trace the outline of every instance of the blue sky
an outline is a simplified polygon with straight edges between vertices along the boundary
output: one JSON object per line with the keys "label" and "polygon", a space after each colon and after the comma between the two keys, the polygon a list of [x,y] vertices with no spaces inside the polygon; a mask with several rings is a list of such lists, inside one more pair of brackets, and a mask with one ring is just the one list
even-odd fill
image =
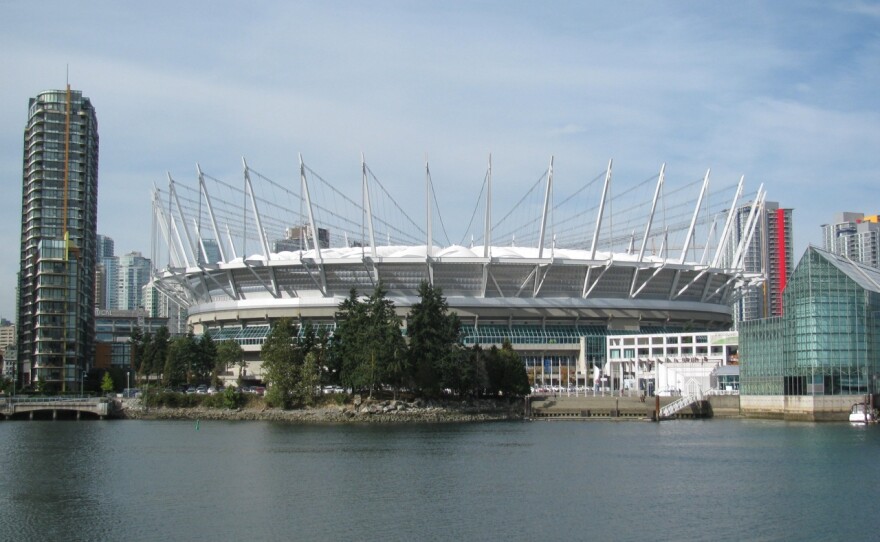
{"label": "blue sky", "polygon": [[493,153],[496,213],[510,207],[555,157],[555,182],[570,188],[591,178],[614,158],[616,179],[644,180],[667,162],[667,177],[691,182],[711,167],[713,183],[732,184],[744,175],[750,192],[763,182],[771,199],[794,209],[796,259],[809,243],[821,243],[820,228],[836,211],[879,213],[880,121],[880,4],[873,2],[171,2],[33,2],[0,0],[0,170],[8,196],[0,201],[0,238],[8,256],[0,264],[0,315],[14,319],[14,288],[19,256],[22,141],[28,98],[45,89],[63,88],[68,65],[72,88],[83,90],[96,107],[100,130],[99,232],[115,239],[117,254],[150,250],[150,189],[170,172],[177,180],[194,181],[196,161],[215,177],[240,180],[242,155],[256,169],[277,181],[296,181],[298,152],[321,175],[353,193],[359,191],[361,151],[381,180],[422,217],[424,155],[428,155],[446,225],[466,222],[480,189],[488,153]]}

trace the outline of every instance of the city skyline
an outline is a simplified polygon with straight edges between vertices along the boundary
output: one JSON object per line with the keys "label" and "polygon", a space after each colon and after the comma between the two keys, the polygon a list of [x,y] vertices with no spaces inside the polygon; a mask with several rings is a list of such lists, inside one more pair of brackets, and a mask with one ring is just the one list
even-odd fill
{"label": "city skyline", "polygon": [[[632,185],[669,163],[668,176],[683,183],[698,179],[711,167],[714,187],[734,184],[743,174],[752,189],[764,182],[769,199],[793,209],[795,261],[809,243],[822,245],[822,226],[837,212],[878,213],[880,204],[870,201],[879,159],[880,115],[874,90],[880,77],[880,8],[873,4],[751,3],[734,7],[687,3],[659,5],[622,6],[559,4],[552,9],[528,4],[488,3],[464,6],[429,4],[412,7],[397,3],[300,5],[184,4],[78,6],[49,2],[54,18],[34,20],[28,3],[4,3],[0,20],[0,42],[7,53],[0,61],[7,82],[0,91],[0,171],[14,193],[0,204],[7,219],[0,232],[6,247],[19,237],[21,163],[27,99],[45,90],[63,89],[68,65],[71,86],[89,96],[101,114],[101,164],[97,230],[115,240],[120,253],[139,251],[149,258],[150,189],[166,183],[166,172],[192,184],[196,161],[214,177],[239,182],[243,155],[252,167],[279,182],[296,182],[298,151],[317,172],[344,190],[359,190],[361,151],[385,185],[401,194],[405,208],[423,209],[425,153],[430,157],[440,210],[447,224],[466,222],[482,180],[487,155],[492,152],[496,214],[504,214],[539,176],[553,154],[559,194],[571,193],[614,159],[616,183]],[[0,265],[0,316],[14,320],[16,257]]]}

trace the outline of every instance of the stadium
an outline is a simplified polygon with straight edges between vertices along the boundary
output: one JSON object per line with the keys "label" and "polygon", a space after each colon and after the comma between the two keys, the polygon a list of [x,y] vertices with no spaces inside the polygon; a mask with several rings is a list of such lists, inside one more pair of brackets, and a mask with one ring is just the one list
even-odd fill
{"label": "stadium", "polygon": [[450,242],[439,208],[430,169],[425,163],[425,216],[421,223],[412,219],[362,159],[359,183],[329,183],[300,160],[297,182],[279,183],[255,171],[242,159],[243,175],[238,181],[218,180],[197,167],[195,187],[168,177],[168,190],[153,189],[153,259],[156,269],[151,285],[186,311],[188,324],[198,334],[209,332],[216,341],[233,339],[244,347],[252,378],[259,378],[259,351],[273,321],[284,316],[333,332],[338,305],[353,290],[366,297],[381,283],[404,321],[423,280],[441,288],[450,308],[461,317],[463,344],[487,347],[509,341],[521,355],[534,378],[539,370],[545,382],[572,381],[590,386],[605,365],[605,338],[608,334],[728,330],[731,326],[731,304],[744,286],[757,284],[759,277],[744,275],[742,262],[758,215],[752,211],[743,225],[741,213],[729,212],[749,200],[756,209],[764,197],[761,187],[750,199],[743,195],[743,180],[710,193],[710,172],[674,188],[666,178],[665,165],[645,179],[612,191],[612,162],[587,181],[574,180],[572,193],[557,199],[552,161],[521,199],[499,220],[493,220],[491,156],[462,242]]}

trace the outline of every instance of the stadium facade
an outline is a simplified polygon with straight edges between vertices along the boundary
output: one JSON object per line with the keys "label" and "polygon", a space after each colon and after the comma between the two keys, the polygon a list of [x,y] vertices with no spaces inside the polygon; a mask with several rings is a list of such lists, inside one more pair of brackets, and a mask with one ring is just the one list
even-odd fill
{"label": "stadium facade", "polygon": [[[310,196],[310,182],[324,181],[301,163],[299,191],[290,189],[301,209],[289,218],[266,220],[259,207],[281,207],[279,200],[258,197],[252,179],[259,176],[244,163],[244,183],[236,192],[239,207],[221,204],[208,185],[228,189],[232,186],[198,171],[199,189],[186,194],[170,175],[168,192],[154,192],[155,238],[167,248],[168,264],[155,272],[152,285],[188,311],[188,321],[197,334],[209,331],[215,340],[234,339],[243,346],[249,363],[248,374],[259,379],[259,350],[272,322],[284,316],[332,332],[339,304],[353,290],[368,296],[381,282],[403,319],[418,299],[417,290],[423,280],[441,288],[450,308],[461,318],[464,344],[488,347],[509,340],[528,365],[546,367],[561,383],[563,370],[576,372],[575,380],[587,384],[606,367],[606,336],[613,334],[729,330],[732,323],[731,306],[742,288],[760,280],[741,271],[748,234],[734,248],[729,246],[735,209],[742,194],[742,179],[725,209],[712,211],[705,202],[710,173],[701,180],[696,201],[680,224],[679,247],[671,249],[669,222],[664,227],[658,218],[665,173],[661,169],[638,231],[622,237],[606,210],[610,205],[611,162],[600,176],[601,196],[589,207],[592,224],[580,240],[563,243],[549,226],[555,209],[559,225],[560,207],[553,204],[553,161],[540,182],[542,201],[532,225],[537,234],[529,246],[501,246],[492,242],[497,226],[491,219],[491,159],[481,194],[485,204],[479,240],[466,246],[454,243],[443,246],[434,242],[432,212],[427,212],[423,243],[393,242],[406,227],[395,230],[390,221],[371,211],[377,206],[367,167],[363,165],[362,202],[349,200],[360,223],[348,219],[346,232],[335,243],[319,236],[303,236],[300,250],[272,252],[270,224],[278,223],[277,231],[339,231],[340,227],[315,218],[322,213],[345,225],[346,221]],[[427,167],[427,209],[434,209],[432,181]],[[207,261],[205,245],[219,246],[219,260]],[[244,249],[248,238],[260,248],[250,253]],[[760,188],[754,199],[758,206],[765,196]],[[705,239],[695,242],[701,226]]]}

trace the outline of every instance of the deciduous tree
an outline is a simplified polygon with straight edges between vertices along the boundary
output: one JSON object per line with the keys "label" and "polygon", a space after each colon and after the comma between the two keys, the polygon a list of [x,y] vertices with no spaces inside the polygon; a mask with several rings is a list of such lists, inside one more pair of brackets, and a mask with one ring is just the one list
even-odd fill
{"label": "deciduous tree", "polygon": [[243,360],[243,350],[239,343],[232,339],[229,339],[220,343],[217,347],[217,360],[215,368],[215,375],[225,371],[229,368],[238,366],[239,370],[238,376],[239,380],[242,378],[242,371],[244,367]]}

